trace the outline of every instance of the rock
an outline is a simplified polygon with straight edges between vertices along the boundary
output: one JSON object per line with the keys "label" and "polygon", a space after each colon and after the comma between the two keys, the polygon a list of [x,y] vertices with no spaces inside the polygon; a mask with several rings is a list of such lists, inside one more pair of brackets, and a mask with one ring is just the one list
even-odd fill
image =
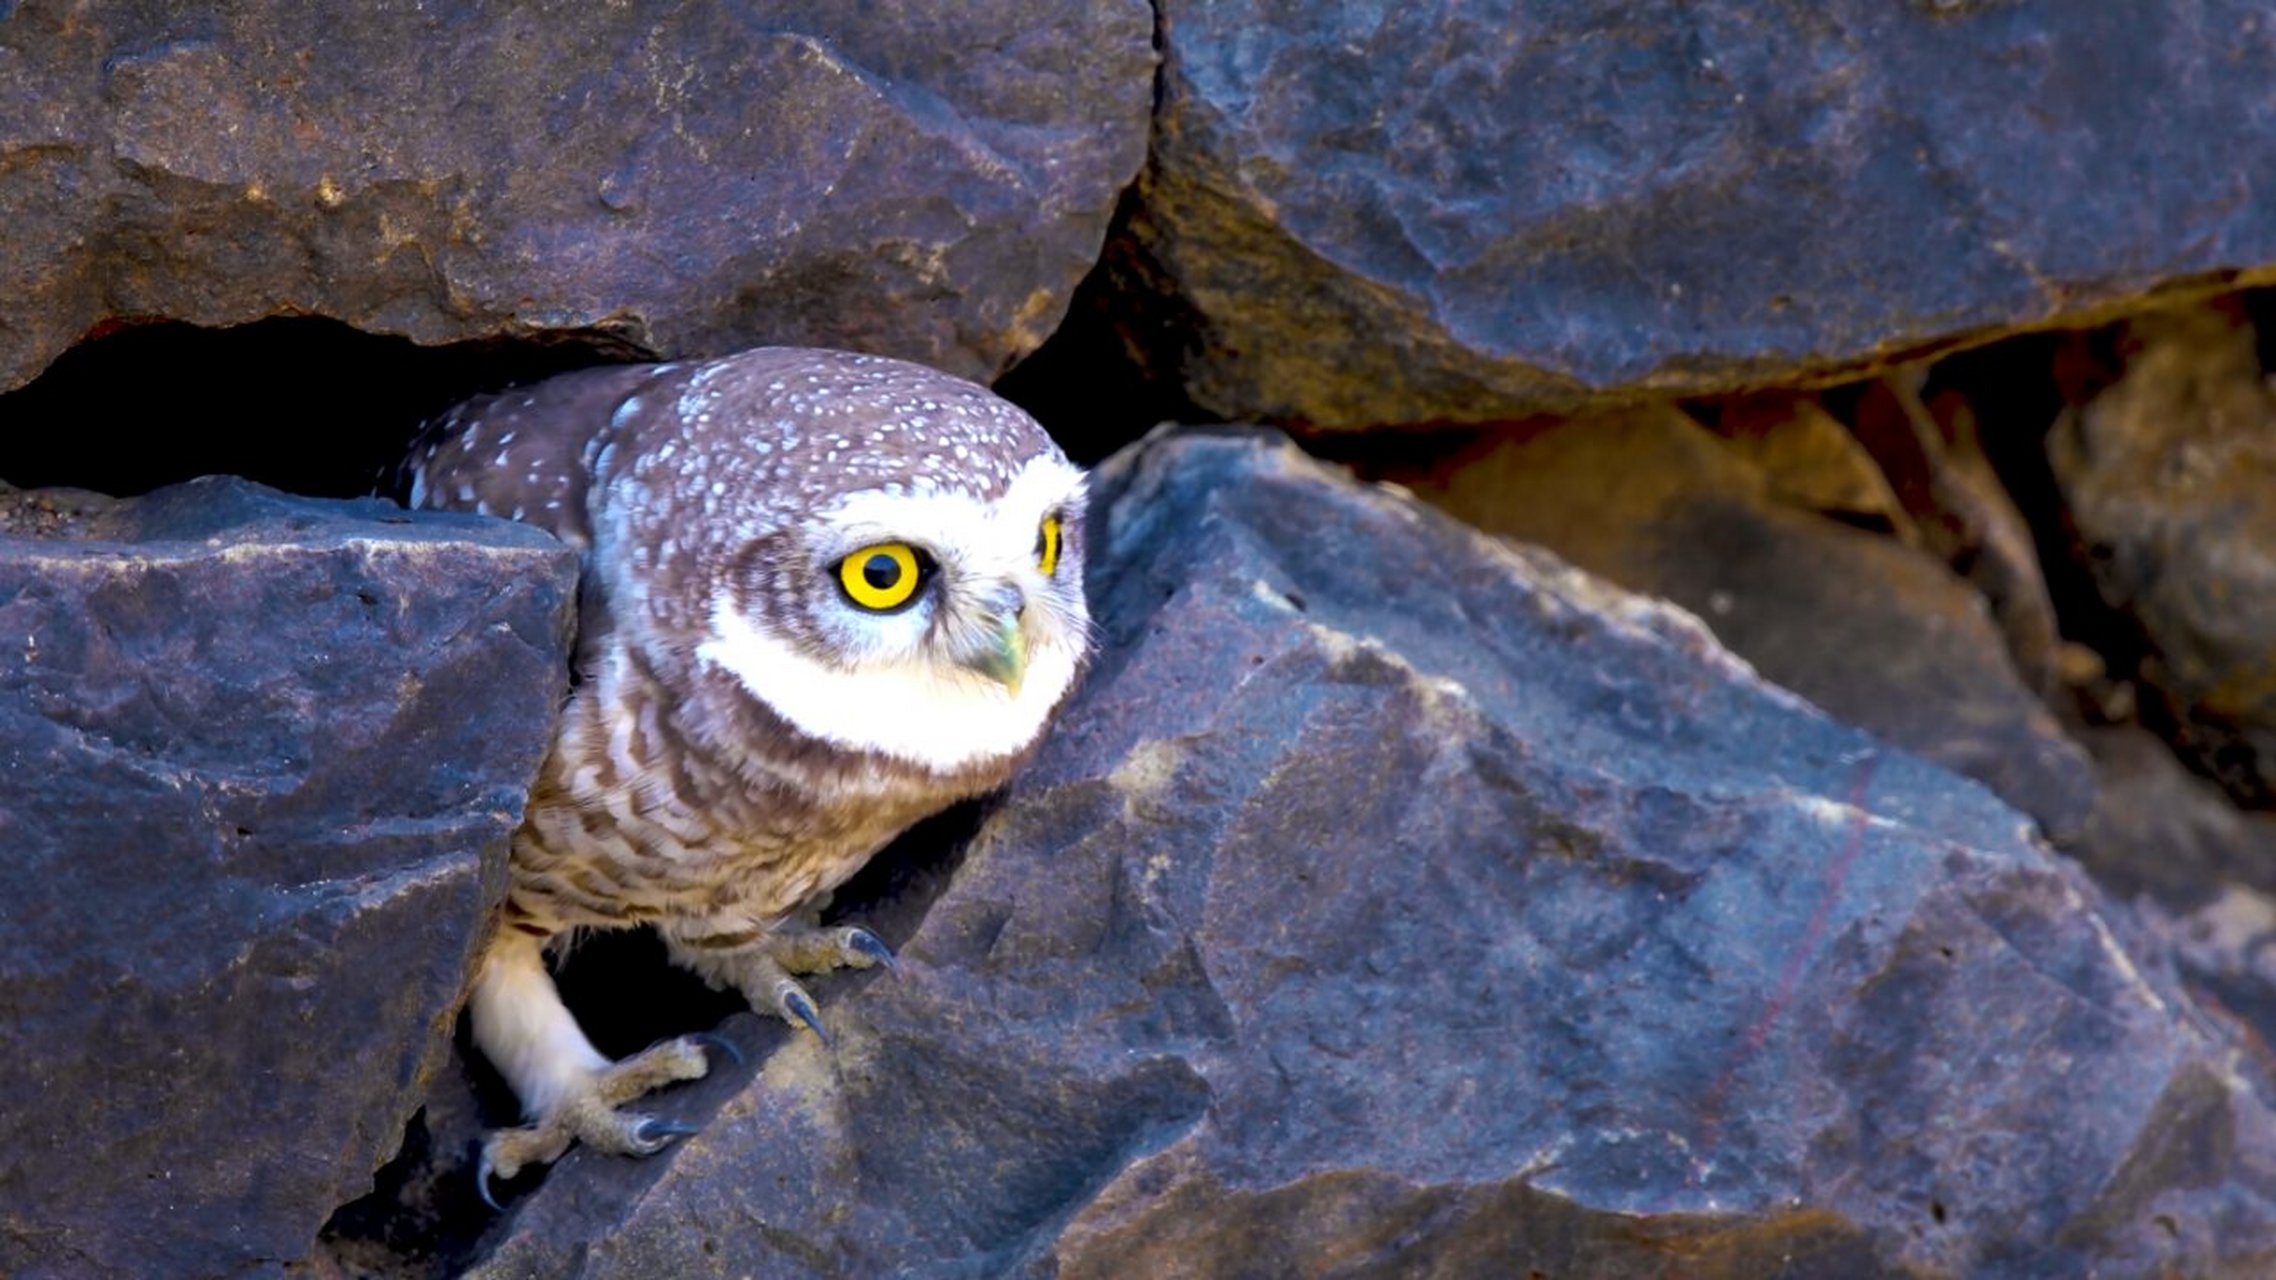
{"label": "rock", "polygon": [[1156,141],[1127,230],[1144,262],[1127,279],[1163,279],[1206,326],[1179,358],[1194,401],[1220,416],[1330,428],[1565,412],[1602,397],[1711,392],[1858,373],[1973,334],[2094,316],[2171,279],[2243,269],[2252,283],[2276,260],[2276,197],[2242,178],[2231,157],[2276,145],[2276,119],[2259,110],[2276,33],[2257,4],[2225,0],[2199,8],[1841,1],[1797,13],[1745,4],[1446,4],[1398,8],[1163,0],[1164,83]]}
{"label": "rock", "polygon": [[2150,651],[2140,675],[2198,754],[2247,799],[2276,800],[2276,396],[2265,383],[2252,328],[2228,305],[2145,315],[2130,325],[2124,375],[2081,410],[2063,417],[2048,439],[2048,456],[2103,600],[2138,622]]}
{"label": "rock", "polygon": [[1977,785],[1871,741],[1756,679],[1688,618],[1324,469],[1269,437],[1233,431],[1160,435],[1104,469],[1090,527],[1103,656],[1045,752],[983,820],[960,866],[926,878],[881,923],[902,948],[902,972],[838,982],[822,997],[836,1051],[804,1037],[679,1097],[673,1115],[709,1118],[707,1130],[647,1163],[572,1152],[501,1226],[475,1276],[1033,1276],[1434,1275],[1749,1276],[2250,1274],[2276,1260],[2276,1129],[2241,1056],[2151,958],[2129,955],[2092,884]]}
{"label": "rock", "polygon": [[[1856,436],[1894,488],[1925,548],[1966,577],[1989,605],[2022,681],[2039,698],[2049,697],[2057,687],[2067,654],[2032,530],[1985,451],[1975,411],[1964,395],[1950,390],[1937,396],[1935,405],[1924,404],[1919,391],[1927,371],[1915,368],[1877,381],[1862,391],[1856,410]],[[2020,433],[2029,429],[2024,423],[2000,422],[1992,428]]]}
{"label": "rock", "polygon": [[2201,1006],[2234,1019],[2258,1038],[2264,1062],[2270,1058],[2266,1047],[2276,1035],[2276,896],[2237,880],[2211,884],[2209,898],[2184,909],[2155,898],[2138,899],[2134,909],[2170,952],[2181,977]]}
{"label": "rock", "polygon": [[2214,783],[2188,770],[2163,741],[2136,725],[2088,730],[2082,739],[2094,758],[2098,781],[2094,813],[2073,853],[2102,884],[2121,896],[2147,895],[2162,901],[2170,912],[2196,909],[2220,894],[2222,884],[2237,883],[2276,899],[2276,814],[2241,811]]}
{"label": "rock", "polygon": [[1848,428],[1811,397],[1774,393],[1737,399],[1722,406],[1714,424],[1715,432],[1763,478],[1767,494],[1783,505],[1832,516],[1860,526],[1885,528],[1910,546],[1920,545],[1921,535],[1881,468]]}
{"label": "rock", "polygon": [[1424,470],[1388,473],[1423,499],[1481,529],[1543,546],[1631,590],[1669,599],[1694,613],[1767,679],[1798,693],[1839,719],[1982,782],[2061,838],[2076,834],[2094,802],[2091,764],[2021,679],[1983,599],[1937,560],[1890,538],[1798,510],[1779,491],[1797,484],[1753,463],[1762,450],[1735,450],[1668,406],[1594,415],[1523,431],[1492,434]]}
{"label": "rock", "polygon": [[125,501],[47,491],[0,496],[0,740],[0,854],[11,887],[0,903],[0,1093],[14,1101],[0,1112],[0,1275],[241,1275],[306,1253],[333,1207],[359,1193],[398,1143],[427,1078],[446,1060],[450,1027],[480,931],[503,888],[506,849],[564,688],[576,564],[562,546],[526,527],[475,519],[408,517],[388,503],[297,500],[239,481],[210,479]]}
{"label": "rock", "polygon": [[2110,893],[2129,901],[2171,954],[2183,979],[2203,1004],[2223,1009],[2252,1027],[2264,1044],[2276,1044],[2276,813],[2241,811],[2217,785],[2185,768],[2166,743],[2138,725],[2095,729],[2083,737],[2096,762],[2098,790],[2093,816],[2071,851]]}
{"label": "rock", "polygon": [[1117,196],[1142,161],[1153,84],[1152,10],[1133,0],[1050,6],[1021,0],[897,5],[888,11],[788,0],[727,9],[644,2],[528,12],[160,4],[82,12],[12,6],[0,59],[0,255],[0,390],[24,382],[83,333],[112,319],[169,318],[222,326],[282,313],[317,314],[427,343],[555,329],[599,328],[665,356],[717,354],[762,342],[857,346],[987,378],[1043,340],[1096,255]]}

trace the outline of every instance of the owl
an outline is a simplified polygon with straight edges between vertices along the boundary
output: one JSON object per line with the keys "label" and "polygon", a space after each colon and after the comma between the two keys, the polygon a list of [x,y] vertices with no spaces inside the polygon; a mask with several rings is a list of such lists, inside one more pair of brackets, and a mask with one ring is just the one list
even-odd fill
{"label": "owl", "polygon": [[578,931],[653,926],[676,963],[819,1036],[824,1024],[798,976],[892,962],[891,952],[867,929],[816,925],[816,904],[912,822],[1001,785],[1035,749],[1084,668],[1091,641],[1082,580],[1084,476],[1030,417],[982,387],[903,361],[822,350],[760,349],[711,361],[592,369],[460,405],[424,430],[397,478],[411,505],[505,516],[546,528],[582,554],[574,683],[511,848],[509,891],[468,1003],[475,1042],[517,1093],[527,1124],[486,1135],[478,1186],[559,1157],[575,1141],[628,1156],[651,1154],[690,1129],[630,1109],[648,1091],[705,1073],[707,1036],[678,1037],[616,1062],[596,1051],[564,1004],[546,967],[547,952]]}

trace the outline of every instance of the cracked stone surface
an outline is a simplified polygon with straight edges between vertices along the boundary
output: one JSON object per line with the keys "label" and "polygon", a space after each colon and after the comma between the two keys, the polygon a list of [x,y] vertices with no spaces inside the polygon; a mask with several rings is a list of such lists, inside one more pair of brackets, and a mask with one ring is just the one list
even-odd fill
{"label": "cracked stone surface", "polygon": [[448,1052],[449,1029],[480,931],[503,888],[506,849],[564,688],[575,569],[571,553],[539,532],[497,521],[406,516],[389,503],[299,500],[238,480],[206,480],[123,501],[61,491],[0,492],[0,861],[11,887],[0,903],[0,1093],[16,1101],[0,1111],[0,1273],[19,1278],[103,1275],[239,1276],[305,1255],[333,1208],[367,1188]]}
{"label": "cracked stone surface", "polygon": [[474,1274],[855,1276],[1664,1275],[1671,1255],[1693,1276],[2252,1275],[2276,1261],[2276,1134],[2246,1052],[2197,1007],[2077,868],[2036,842],[2029,820],[1969,782],[1841,726],[1751,674],[1690,618],[1312,463],[1274,437],[1229,430],[1162,435],[1109,463],[1099,481],[1091,575],[1105,654],[1046,752],[979,821],[960,863],[932,864],[871,917],[902,950],[902,972],[832,981],[819,992],[838,1047],[731,1019],[754,1062],[667,1098],[707,1129],[648,1163],[573,1153],[490,1230]]}

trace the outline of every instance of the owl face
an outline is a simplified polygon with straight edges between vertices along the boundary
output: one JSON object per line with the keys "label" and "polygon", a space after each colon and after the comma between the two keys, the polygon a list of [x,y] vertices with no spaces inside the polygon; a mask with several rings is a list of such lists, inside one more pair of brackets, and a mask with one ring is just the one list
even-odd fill
{"label": "owl face", "polygon": [[848,494],[800,525],[748,546],[714,598],[702,659],[733,673],[748,693],[802,732],[850,749],[881,752],[945,773],[1018,753],[1038,738],[1050,714],[1073,686],[1088,650],[1089,625],[1082,580],[1084,476],[1054,451],[1028,459],[998,497],[961,489],[874,489]]}
{"label": "owl face", "polygon": [[1089,626],[1081,576],[1084,478],[1031,418],[984,388],[914,364],[846,353],[764,350],[657,377],[616,409],[610,434],[593,449],[595,561],[615,621],[658,667],[692,663],[731,676],[735,689],[802,734],[855,752],[874,752],[944,773],[1012,758],[1032,745],[1076,679],[1089,648]]}
{"label": "owl face", "polygon": [[894,493],[875,490],[850,496],[821,513],[800,541],[807,589],[799,592],[817,657],[834,658],[850,668],[872,670],[912,664],[939,669],[940,678],[1017,698],[1038,649],[1081,645],[1085,622],[1080,563],[1082,475],[1056,457],[1030,459],[1000,499],[992,502],[968,492]]}

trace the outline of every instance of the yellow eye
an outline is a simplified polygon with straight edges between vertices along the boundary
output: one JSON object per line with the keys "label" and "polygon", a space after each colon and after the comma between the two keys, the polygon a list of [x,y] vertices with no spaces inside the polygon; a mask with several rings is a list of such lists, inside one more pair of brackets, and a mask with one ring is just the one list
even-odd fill
{"label": "yellow eye", "polygon": [[1061,548],[1062,525],[1059,515],[1053,514],[1045,517],[1039,530],[1037,546],[1037,561],[1040,572],[1047,577],[1054,575]]}
{"label": "yellow eye", "polygon": [[914,595],[923,577],[917,552],[904,543],[881,543],[853,552],[840,562],[838,572],[841,585],[848,598],[863,608],[880,612],[893,610],[907,603]]}

